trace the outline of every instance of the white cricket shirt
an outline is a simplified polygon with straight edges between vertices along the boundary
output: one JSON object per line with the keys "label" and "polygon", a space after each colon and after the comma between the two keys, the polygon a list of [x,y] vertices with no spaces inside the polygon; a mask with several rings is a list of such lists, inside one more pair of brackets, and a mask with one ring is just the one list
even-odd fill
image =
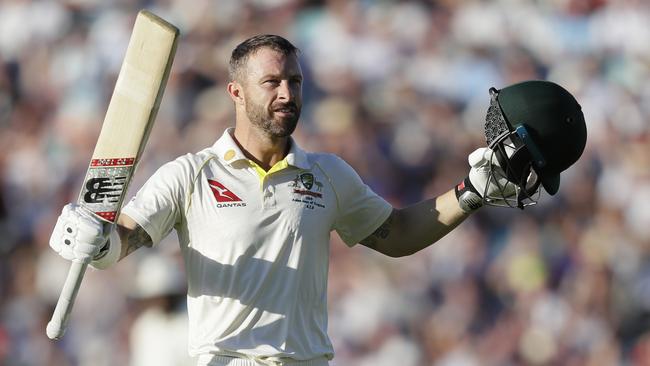
{"label": "white cricket shirt", "polygon": [[188,154],[164,165],[152,176],[122,211],[147,231],[155,245],[175,228],[185,262],[188,283],[189,351],[192,356],[208,353],[262,358],[306,360],[324,356],[331,360],[334,350],[327,335],[327,285],[330,231],[335,230],[350,247],[369,235],[386,220],[392,209],[391,205],[372,191],[349,165],[335,155],[304,152],[292,139],[289,154],[267,173],[246,158],[231,136],[233,130],[229,128],[213,146],[195,154]]}

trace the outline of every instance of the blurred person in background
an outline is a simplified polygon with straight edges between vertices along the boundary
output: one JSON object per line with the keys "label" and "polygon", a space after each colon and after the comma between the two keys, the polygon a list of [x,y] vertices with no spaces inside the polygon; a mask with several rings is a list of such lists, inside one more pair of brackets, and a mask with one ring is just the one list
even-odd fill
{"label": "blurred person in background", "polygon": [[150,253],[139,262],[129,295],[139,310],[130,329],[129,342],[131,358],[130,365],[135,366],[153,365],[162,366],[186,366],[195,365],[196,361],[187,356],[186,348],[188,327],[185,306],[180,306],[185,294],[184,276],[179,272],[179,267],[168,254],[160,253]]}

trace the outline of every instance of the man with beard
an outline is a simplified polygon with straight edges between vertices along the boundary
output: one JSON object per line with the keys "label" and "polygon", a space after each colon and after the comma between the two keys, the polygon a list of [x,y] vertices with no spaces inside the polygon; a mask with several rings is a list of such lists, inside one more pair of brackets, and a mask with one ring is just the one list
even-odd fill
{"label": "man with beard", "polygon": [[[327,332],[327,280],[330,232],[335,229],[347,245],[361,244],[392,257],[410,255],[436,242],[469,216],[472,210],[461,206],[454,188],[439,196],[402,209],[394,208],[370,189],[347,163],[333,154],[305,152],[291,137],[301,113],[303,76],[295,47],[283,37],[263,35],[250,38],[237,46],[231,54],[227,91],[235,106],[235,127],[226,130],[214,145],[197,153],[188,154],[162,166],[122,210],[116,229],[103,227],[100,221],[76,205],[66,205],[49,244],[61,254],[74,251],[76,258],[87,258],[95,268],[106,268],[140,247],[156,245],[175,228],[187,271],[190,355],[199,357],[199,365],[327,365],[334,354]],[[478,149],[467,184],[472,184],[478,193],[490,190],[485,167],[490,163]]]}

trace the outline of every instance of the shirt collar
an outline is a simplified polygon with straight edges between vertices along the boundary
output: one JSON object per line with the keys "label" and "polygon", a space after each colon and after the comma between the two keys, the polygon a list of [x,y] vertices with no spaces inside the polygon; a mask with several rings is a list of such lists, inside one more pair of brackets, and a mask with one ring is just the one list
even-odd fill
{"label": "shirt collar", "polygon": [[[225,130],[222,136],[217,140],[213,146],[213,149],[216,153],[219,159],[225,163],[231,165],[237,161],[244,160],[248,160],[237,144],[232,136],[234,129],[232,127]],[[306,152],[300,148],[293,138],[290,137],[290,149],[288,153],[284,158],[289,165],[302,169],[310,169]]]}

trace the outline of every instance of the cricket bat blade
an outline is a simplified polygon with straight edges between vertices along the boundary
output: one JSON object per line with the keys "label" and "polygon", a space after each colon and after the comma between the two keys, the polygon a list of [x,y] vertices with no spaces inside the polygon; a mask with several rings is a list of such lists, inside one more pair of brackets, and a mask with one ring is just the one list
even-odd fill
{"label": "cricket bat blade", "polygon": [[[169,74],[176,49],[179,31],[176,27],[146,10],[142,10],[138,13],[128,46],[92,157],[78,199],[78,204],[105,222],[112,224],[116,223],[132,176],[142,153],[155,119]],[[46,328],[46,334],[51,339],[60,339],[64,334],[72,308],[87,267],[86,263],[72,262],[64,284],[51,319]]]}

